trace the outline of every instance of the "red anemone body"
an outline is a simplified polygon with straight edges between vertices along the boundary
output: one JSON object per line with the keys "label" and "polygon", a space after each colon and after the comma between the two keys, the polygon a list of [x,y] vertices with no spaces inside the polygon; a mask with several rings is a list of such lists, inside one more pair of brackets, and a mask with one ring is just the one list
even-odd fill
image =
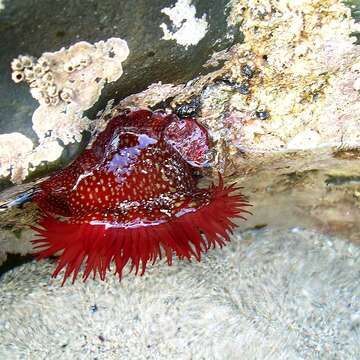
{"label": "red anemone body", "polygon": [[33,242],[38,250],[36,256],[40,259],[59,254],[53,277],[65,268],[64,281],[72,274],[74,282],[81,266],[85,262],[83,278],[87,279],[90,273],[103,279],[113,263],[117,274],[121,277],[124,267],[129,263],[132,269],[143,274],[149,261],[153,263],[164,255],[170,265],[174,254],[179,258],[200,260],[201,254],[216,245],[223,246],[229,239],[229,234],[236,226],[230,218],[241,217],[249,203],[233,186],[225,187],[221,177],[218,185],[205,189],[198,189],[194,169],[206,165],[209,146],[206,130],[193,119],[179,119],[176,115],[144,110],[137,110],[124,113],[110,120],[106,128],[83,154],[69,166],[41,184],[33,199],[45,213],[34,229],[40,237]]}

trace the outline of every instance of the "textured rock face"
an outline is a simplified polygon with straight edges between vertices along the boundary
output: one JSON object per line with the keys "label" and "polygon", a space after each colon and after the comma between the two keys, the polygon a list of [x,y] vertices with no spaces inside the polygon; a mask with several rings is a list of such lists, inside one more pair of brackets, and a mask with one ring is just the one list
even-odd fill
{"label": "textured rock face", "polygon": [[[125,71],[119,79],[104,72],[101,68],[103,62],[101,56],[95,56],[90,64],[90,73],[100,78],[97,82],[105,80],[112,83],[103,90],[101,99],[95,90],[96,98],[92,101],[94,92],[89,91],[95,86],[81,87],[83,93],[76,96],[83,106],[86,97],[91,108],[79,119],[76,109],[68,112],[66,119],[59,119],[59,124],[73,122],[73,130],[68,125],[61,129],[52,121],[48,124],[56,129],[45,129],[52,134],[61,130],[65,133],[60,139],[66,146],[59,161],[42,157],[47,163],[33,165],[32,171],[34,176],[52,171],[71,161],[75,154],[82,150],[83,143],[79,143],[79,133],[90,126],[86,120],[95,118],[97,112],[105,107],[106,102],[113,98],[117,101],[132,93],[141,91],[154,82],[184,82],[190,80],[201,72],[205,72],[202,66],[213,52],[225,49],[234,43],[239,30],[233,32],[227,31],[225,8],[227,1],[204,1],[174,0],[138,1],[124,0],[120,2],[111,0],[103,1],[99,4],[92,3],[67,6],[67,2],[51,4],[45,0],[34,2],[13,1],[8,3],[0,13],[1,52],[0,57],[0,105],[1,109],[0,126],[0,134],[21,133],[36,143],[43,132],[39,125],[44,127],[43,122],[39,121],[32,127],[31,118],[38,105],[25,86],[14,84],[11,80],[12,74],[10,64],[16,69],[16,63],[11,61],[21,55],[30,55],[41,60],[48,55],[59,60],[59,50],[63,47],[68,49],[61,58],[76,54],[73,66],[79,60],[86,61],[88,56],[92,57],[96,47],[98,54],[108,46],[111,38],[125,39],[130,51],[123,66]],[[35,98],[57,104],[57,97],[51,92],[50,97],[44,97],[32,87],[32,92]],[[8,185],[2,177],[7,175],[6,170],[0,170],[0,188]],[[54,69],[57,80],[67,74],[55,65]],[[201,37],[194,38],[194,31],[189,33],[189,29],[201,29]],[[37,109],[35,116],[42,117],[44,112]],[[83,71],[72,71],[72,76],[79,74],[77,81]],[[49,112],[54,116],[62,117],[51,108]],[[111,70],[115,68],[106,62],[105,68]],[[168,36],[164,38],[163,28],[166,28]],[[121,63],[125,59],[117,56],[113,60],[119,59]],[[33,16],[28,16],[30,7]],[[103,86],[98,86],[96,90],[100,91]],[[66,133],[67,128],[74,134]],[[69,47],[80,42],[70,50]],[[27,79],[31,76],[27,70]],[[60,81],[61,88],[65,81]],[[74,137],[77,143],[72,142]]]}
{"label": "textured rock face", "polygon": [[294,229],[290,234],[273,231],[248,232],[233,239],[232,245],[223,250],[210,252],[200,263],[175,262],[171,268],[162,263],[154,267],[143,277],[126,276],[120,284],[115,277],[109,277],[103,282],[88,280],[86,284],[79,283],[61,288],[58,281],[48,279],[53,265],[47,262],[39,264],[29,263],[5,274],[0,283],[0,328],[0,357],[6,359],[31,358],[64,359],[72,358],[125,359],[240,359],[248,360],[259,359],[359,359],[359,283],[360,253],[359,248],[343,240],[327,238],[316,233]]}
{"label": "textured rock face", "polygon": [[[232,1],[228,21],[239,25],[245,36],[244,43],[233,47],[226,53],[218,53],[207,64],[211,66],[222,60],[224,64],[220,69],[196,80],[188,86],[174,87],[155,85],[143,93],[126,98],[120,104],[124,106],[155,106],[158,94],[167,91],[173,107],[186,104],[188,109],[196,111],[200,120],[208,127],[217,151],[214,158],[215,171],[220,170],[242,183],[254,204],[254,215],[243,227],[274,225],[283,227],[300,225],[310,227],[315,226],[324,231],[341,233],[352,241],[358,241],[360,232],[359,221],[359,197],[360,93],[358,88],[360,47],[355,42],[353,35],[359,28],[350,17],[350,9],[339,1],[313,1],[304,2],[276,1]],[[357,7],[352,9],[355,16]]]}
{"label": "textured rock face", "polygon": [[[196,110],[200,120],[208,127],[217,150],[214,159],[215,171],[220,170],[242,183],[254,204],[254,215],[243,227],[273,225],[286,227],[299,225],[318,228],[324,231],[337,232],[354,241],[358,241],[360,232],[359,217],[359,170],[360,122],[359,62],[360,48],[354,36],[359,30],[359,26],[351,18],[351,10],[339,1],[230,1],[228,22],[239,27],[244,34],[244,43],[235,45],[226,53],[218,53],[206,64],[210,66],[222,60],[224,64],[221,68],[198,79],[189,85],[176,89],[167,87],[173,108],[185,103]],[[121,105],[152,105],[156,95],[166,88],[159,86],[147,89],[146,98],[140,94],[121,101]],[[353,16],[357,14],[357,8],[353,7]]]}

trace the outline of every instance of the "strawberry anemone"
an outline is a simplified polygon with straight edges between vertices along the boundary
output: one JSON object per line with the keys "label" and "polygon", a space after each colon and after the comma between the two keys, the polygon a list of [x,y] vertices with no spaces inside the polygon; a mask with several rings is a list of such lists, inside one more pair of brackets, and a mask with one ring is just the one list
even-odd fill
{"label": "strawberry anemone", "polygon": [[54,278],[64,269],[63,284],[71,275],[73,283],[84,263],[83,280],[87,279],[91,273],[95,277],[97,272],[102,280],[113,264],[116,273],[121,277],[125,266],[130,263],[130,271],[143,274],[148,263],[152,263],[164,256],[170,266],[174,255],[180,258],[200,260],[201,254],[216,246],[222,247],[230,239],[229,235],[236,226],[231,218],[242,218],[249,203],[234,185],[225,186],[221,175],[218,184],[205,189],[197,188],[196,168],[206,167],[209,153],[209,143],[206,129],[193,118],[179,119],[176,115],[144,110],[124,111],[110,120],[105,130],[98,135],[91,147],[87,149],[70,165],[40,184],[33,199],[43,211],[38,223],[33,229],[37,232],[37,238],[31,242],[35,244],[37,260],[57,255],[57,266],[53,274]]}

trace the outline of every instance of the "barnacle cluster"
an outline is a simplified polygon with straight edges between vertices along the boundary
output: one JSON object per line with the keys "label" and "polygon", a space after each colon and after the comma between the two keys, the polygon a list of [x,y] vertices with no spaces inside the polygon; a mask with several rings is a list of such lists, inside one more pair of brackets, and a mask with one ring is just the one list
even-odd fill
{"label": "barnacle cluster", "polygon": [[[59,140],[65,145],[81,140],[83,130],[88,129],[90,124],[89,119],[83,115],[84,111],[92,107],[100,97],[102,89],[106,83],[118,80],[123,72],[122,64],[129,54],[129,49],[125,40],[118,38],[110,38],[105,41],[100,41],[93,44],[83,41],[77,43],[67,48],[62,48],[55,52],[46,52],[37,59],[27,55],[20,55],[11,62],[12,78],[16,83],[25,83],[29,85],[31,94],[40,104],[32,116],[32,127],[38,138],[38,146],[34,147],[30,139],[16,134],[1,134],[0,139],[0,177],[9,176],[13,182],[18,183],[25,179],[28,174],[30,168],[34,169],[43,161],[53,162],[60,157],[63,148]],[[19,154],[18,148],[27,150]],[[16,143],[11,140],[16,136]]]}
{"label": "barnacle cluster", "polygon": [[[32,96],[42,104],[52,106],[56,106],[62,101],[69,103],[72,101],[73,94],[73,90],[70,88],[62,86],[61,82],[56,80],[56,75],[51,68],[51,61],[45,56],[40,57],[38,60],[36,58],[26,55],[20,55],[11,62],[12,76],[13,81],[17,83],[22,82],[26,82],[30,87]],[[79,56],[64,64],[64,70],[68,73],[83,69],[91,63],[91,57],[86,54],[82,56]]]}

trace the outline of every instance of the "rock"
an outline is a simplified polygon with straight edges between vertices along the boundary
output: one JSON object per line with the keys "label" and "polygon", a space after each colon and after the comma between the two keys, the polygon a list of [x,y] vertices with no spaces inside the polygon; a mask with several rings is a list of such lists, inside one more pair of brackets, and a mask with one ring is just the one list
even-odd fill
{"label": "rock", "polygon": [[[214,173],[220,170],[242,185],[254,205],[253,210],[254,215],[241,228],[268,226],[288,227],[293,226],[316,227],[322,231],[340,234],[353,241],[359,241],[360,229],[359,183],[360,111],[360,94],[354,87],[354,79],[360,79],[358,63],[360,48],[351,37],[359,28],[350,17],[350,10],[341,3],[314,0],[306,4],[289,2],[288,8],[276,2],[254,2],[232,1],[228,21],[236,24],[241,21],[240,28],[245,34],[244,44],[234,46],[229,52],[221,55],[225,62],[223,67],[200,78],[179,90],[177,94],[169,93],[170,105],[174,108],[198,99],[197,114],[199,120],[208,128],[217,150],[214,159]],[[151,102],[146,103],[142,94],[131,96],[131,105],[154,106]],[[325,10],[320,27],[313,26],[319,7]],[[250,92],[246,95],[239,89],[246,80]],[[162,87],[158,86],[155,93],[160,93]],[[126,98],[119,105],[128,103]],[[304,32],[310,36],[303,37]]]}
{"label": "rock", "polygon": [[[97,112],[105,107],[108,100],[113,99],[117,101],[133,93],[142,91],[154,82],[173,83],[185,82],[206,71],[202,66],[211,56],[213,52],[226,49],[239,39],[239,31],[233,31],[226,22],[225,9],[226,1],[209,1],[201,0],[192,5],[189,0],[153,1],[120,1],[106,0],[98,4],[93,2],[68,6],[66,2],[50,4],[46,1],[24,3],[16,0],[11,2],[4,2],[4,8],[0,12],[2,48],[0,56],[0,106],[1,110],[0,127],[0,134],[4,134],[16,132],[24,135],[34,142],[38,141],[36,130],[32,128],[31,117],[37,105],[25,87],[16,84],[12,81],[10,63],[20,55],[30,55],[38,58],[45,52],[54,52],[64,47],[68,47],[82,40],[92,43],[117,37],[125,40],[129,47],[130,53],[124,65],[124,73],[121,78],[106,87],[96,105],[91,107],[85,115],[91,119],[95,118]],[[59,160],[43,158],[49,162],[38,170],[32,169],[32,178],[51,172],[69,162],[84,148],[77,135],[75,141],[69,144]],[[187,29],[202,25],[202,37],[194,40],[193,34]],[[165,26],[169,39],[163,39]],[[10,184],[3,180],[0,189]],[[33,15],[28,16],[30,7]],[[87,126],[80,125],[81,130]],[[184,12],[187,18],[181,17]]]}
{"label": "rock", "polygon": [[[0,149],[0,174],[7,176],[10,160],[8,154],[19,163],[18,171],[13,171],[13,180],[17,181],[38,179],[68,164],[83,150],[90,137],[88,133],[84,133],[81,142],[79,136],[81,130],[93,126],[86,119],[94,119],[99,110],[103,110],[109,100],[118,101],[129,95],[146,89],[151,84],[160,82],[180,84],[192,79],[196,75],[210,71],[202,67],[215,51],[226,50],[241,38],[239,30],[228,26],[226,21],[225,8],[227,1],[196,1],[193,7],[190,1],[151,1],[120,1],[105,0],[100,3],[75,4],[39,2],[24,2],[15,0],[11,2],[4,2],[0,14],[0,29],[2,50],[0,54],[0,138],[4,136],[6,141],[11,140],[11,148],[7,146]],[[80,118],[74,114],[63,119],[64,114],[54,113],[51,119],[56,120],[56,132],[40,126],[50,126],[48,122],[38,121],[39,109],[35,113],[34,129],[31,120],[38,103],[30,94],[29,89],[11,80],[11,63],[20,55],[28,55],[38,58],[45,52],[59,51],[63,47],[68,48],[81,40],[93,43],[118,36],[126,41],[131,51],[124,64],[124,73],[119,80],[107,85],[103,90],[100,99]],[[51,148],[46,146],[30,156],[24,156],[24,150],[29,154],[29,141],[37,145],[39,131],[47,139],[48,133],[58,136],[61,132],[66,135],[66,141],[52,142]],[[0,247],[4,251],[8,250],[8,239],[13,239],[10,215],[1,214],[0,225],[1,239],[7,239]],[[194,40],[189,32],[184,38],[184,30],[200,24],[202,28],[202,37]],[[20,230],[16,235],[25,241],[16,252],[21,253],[28,248],[28,231],[24,230],[26,235],[22,236]],[[8,188],[12,185],[8,177],[0,177],[0,190]],[[8,135],[23,139],[21,147],[17,146]],[[5,192],[0,195],[1,203],[12,201]],[[27,165],[23,166],[25,160],[33,165],[28,176]],[[19,187],[13,192],[20,193],[26,190],[28,186]],[[72,119],[77,119],[78,126],[71,127]],[[167,97],[157,95],[156,103]],[[165,27],[167,32],[168,40],[163,39]],[[177,9],[184,10],[180,12],[180,17],[176,18]],[[51,108],[46,110],[43,114],[53,113]],[[74,136],[68,137],[68,129],[72,131]],[[180,18],[185,10],[186,18]],[[28,16],[30,7],[33,16]],[[7,154],[1,157],[4,148]]]}
{"label": "rock", "polygon": [[200,263],[177,261],[170,268],[163,263],[153,266],[144,277],[126,276],[120,284],[115,276],[108,276],[105,282],[98,280],[61,287],[59,279],[50,279],[49,275],[53,267],[50,262],[29,263],[8,272],[0,280],[0,358],[8,359],[47,357],[51,359],[86,358],[111,359],[143,359],[147,358],[166,359],[270,359],[355,359],[359,357],[359,319],[360,303],[357,295],[360,290],[358,275],[360,268],[360,248],[341,239],[324,237],[318,233],[294,229],[288,232],[270,231],[256,231],[237,234],[232,243],[223,250],[210,251]]}

